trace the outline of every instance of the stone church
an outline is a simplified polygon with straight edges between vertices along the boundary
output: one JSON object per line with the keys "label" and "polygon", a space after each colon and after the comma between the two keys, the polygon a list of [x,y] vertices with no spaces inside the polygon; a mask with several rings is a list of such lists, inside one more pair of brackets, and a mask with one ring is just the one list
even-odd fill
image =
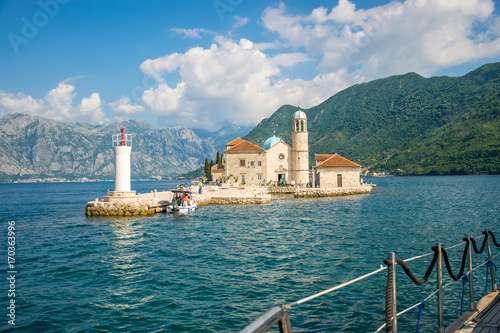
{"label": "stone church", "polygon": [[243,139],[238,138],[226,144],[223,157],[223,165],[215,165],[212,169],[212,179],[226,179],[231,181],[253,185],[264,183],[268,184],[283,181],[287,183],[303,184],[312,183],[314,187],[352,187],[359,186],[360,174],[360,166],[336,154],[315,154],[316,166],[309,172],[309,155],[307,121],[306,114],[300,109],[294,113],[292,119],[292,142],[291,146],[278,137],[274,136],[267,139],[261,147]]}

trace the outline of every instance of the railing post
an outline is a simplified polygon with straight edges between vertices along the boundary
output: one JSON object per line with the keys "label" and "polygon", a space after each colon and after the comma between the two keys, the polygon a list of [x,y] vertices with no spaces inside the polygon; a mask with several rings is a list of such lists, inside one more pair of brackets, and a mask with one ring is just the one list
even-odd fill
{"label": "railing post", "polygon": [[473,270],[472,257],[472,244],[469,235],[466,235],[468,243],[468,251],[467,255],[468,259],[468,266],[469,274],[468,278],[469,282],[470,298],[470,303],[469,310],[472,311],[477,311],[477,308],[474,295],[473,275],[472,268]]}
{"label": "railing post", "polygon": [[442,250],[441,243],[437,243],[438,252],[437,267],[437,276],[438,298],[438,331],[439,333],[443,333],[445,332],[443,316],[443,296],[442,273]]}
{"label": "railing post", "polygon": [[398,332],[397,323],[397,308],[396,287],[396,271],[395,252],[390,252],[389,257],[391,263],[392,269],[391,276],[392,280],[391,291],[391,314],[392,318],[391,320],[392,324],[392,328],[391,332],[393,333],[397,333]]}
{"label": "railing post", "polygon": [[278,324],[279,324],[280,333],[292,333],[292,330],[290,320],[285,308],[285,311],[282,318],[279,322]]}
{"label": "railing post", "polygon": [[[497,290],[496,280],[495,278],[494,267],[490,265],[492,284],[492,292],[498,291]],[[491,261],[492,260],[492,256],[490,244],[489,235],[487,228],[485,231],[486,243],[487,241],[488,257]]]}

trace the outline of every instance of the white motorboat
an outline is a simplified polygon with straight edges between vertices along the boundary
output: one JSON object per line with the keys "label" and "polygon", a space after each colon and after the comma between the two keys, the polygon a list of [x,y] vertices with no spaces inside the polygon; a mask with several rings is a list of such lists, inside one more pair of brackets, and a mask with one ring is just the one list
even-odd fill
{"label": "white motorboat", "polygon": [[192,212],[199,207],[194,199],[193,199],[191,190],[186,189],[181,189],[177,190],[172,190],[173,194],[173,199],[171,204],[166,207],[167,214],[168,213],[187,214]]}

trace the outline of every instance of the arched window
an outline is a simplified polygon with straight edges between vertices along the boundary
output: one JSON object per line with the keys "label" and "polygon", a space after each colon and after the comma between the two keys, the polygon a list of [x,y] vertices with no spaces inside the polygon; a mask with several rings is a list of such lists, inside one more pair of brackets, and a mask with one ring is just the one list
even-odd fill
{"label": "arched window", "polygon": [[304,121],[302,121],[304,120],[300,121],[300,125],[301,125],[300,131],[304,131]]}

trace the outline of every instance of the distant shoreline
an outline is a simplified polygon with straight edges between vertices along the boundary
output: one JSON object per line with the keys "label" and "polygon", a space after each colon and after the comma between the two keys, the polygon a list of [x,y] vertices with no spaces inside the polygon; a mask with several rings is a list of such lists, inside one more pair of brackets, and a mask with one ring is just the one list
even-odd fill
{"label": "distant shoreline", "polygon": [[[27,179],[19,180],[7,181],[0,182],[0,184],[25,184],[48,183],[75,183],[98,182],[114,182],[114,179],[86,179],[78,178],[80,179],[71,180],[59,178],[55,179],[39,178],[35,178],[33,179]],[[478,174],[456,175],[431,175],[427,174],[425,175],[375,175],[365,176],[362,178],[404,178],[406,177],[410,178],[423,177],[454,177],[491,176],[500,176],[500,174]],[[157,181],[187,181],[190,179],[178,179],[171,178],[167,179],[132,179],[132,181],[156,182]]]}

